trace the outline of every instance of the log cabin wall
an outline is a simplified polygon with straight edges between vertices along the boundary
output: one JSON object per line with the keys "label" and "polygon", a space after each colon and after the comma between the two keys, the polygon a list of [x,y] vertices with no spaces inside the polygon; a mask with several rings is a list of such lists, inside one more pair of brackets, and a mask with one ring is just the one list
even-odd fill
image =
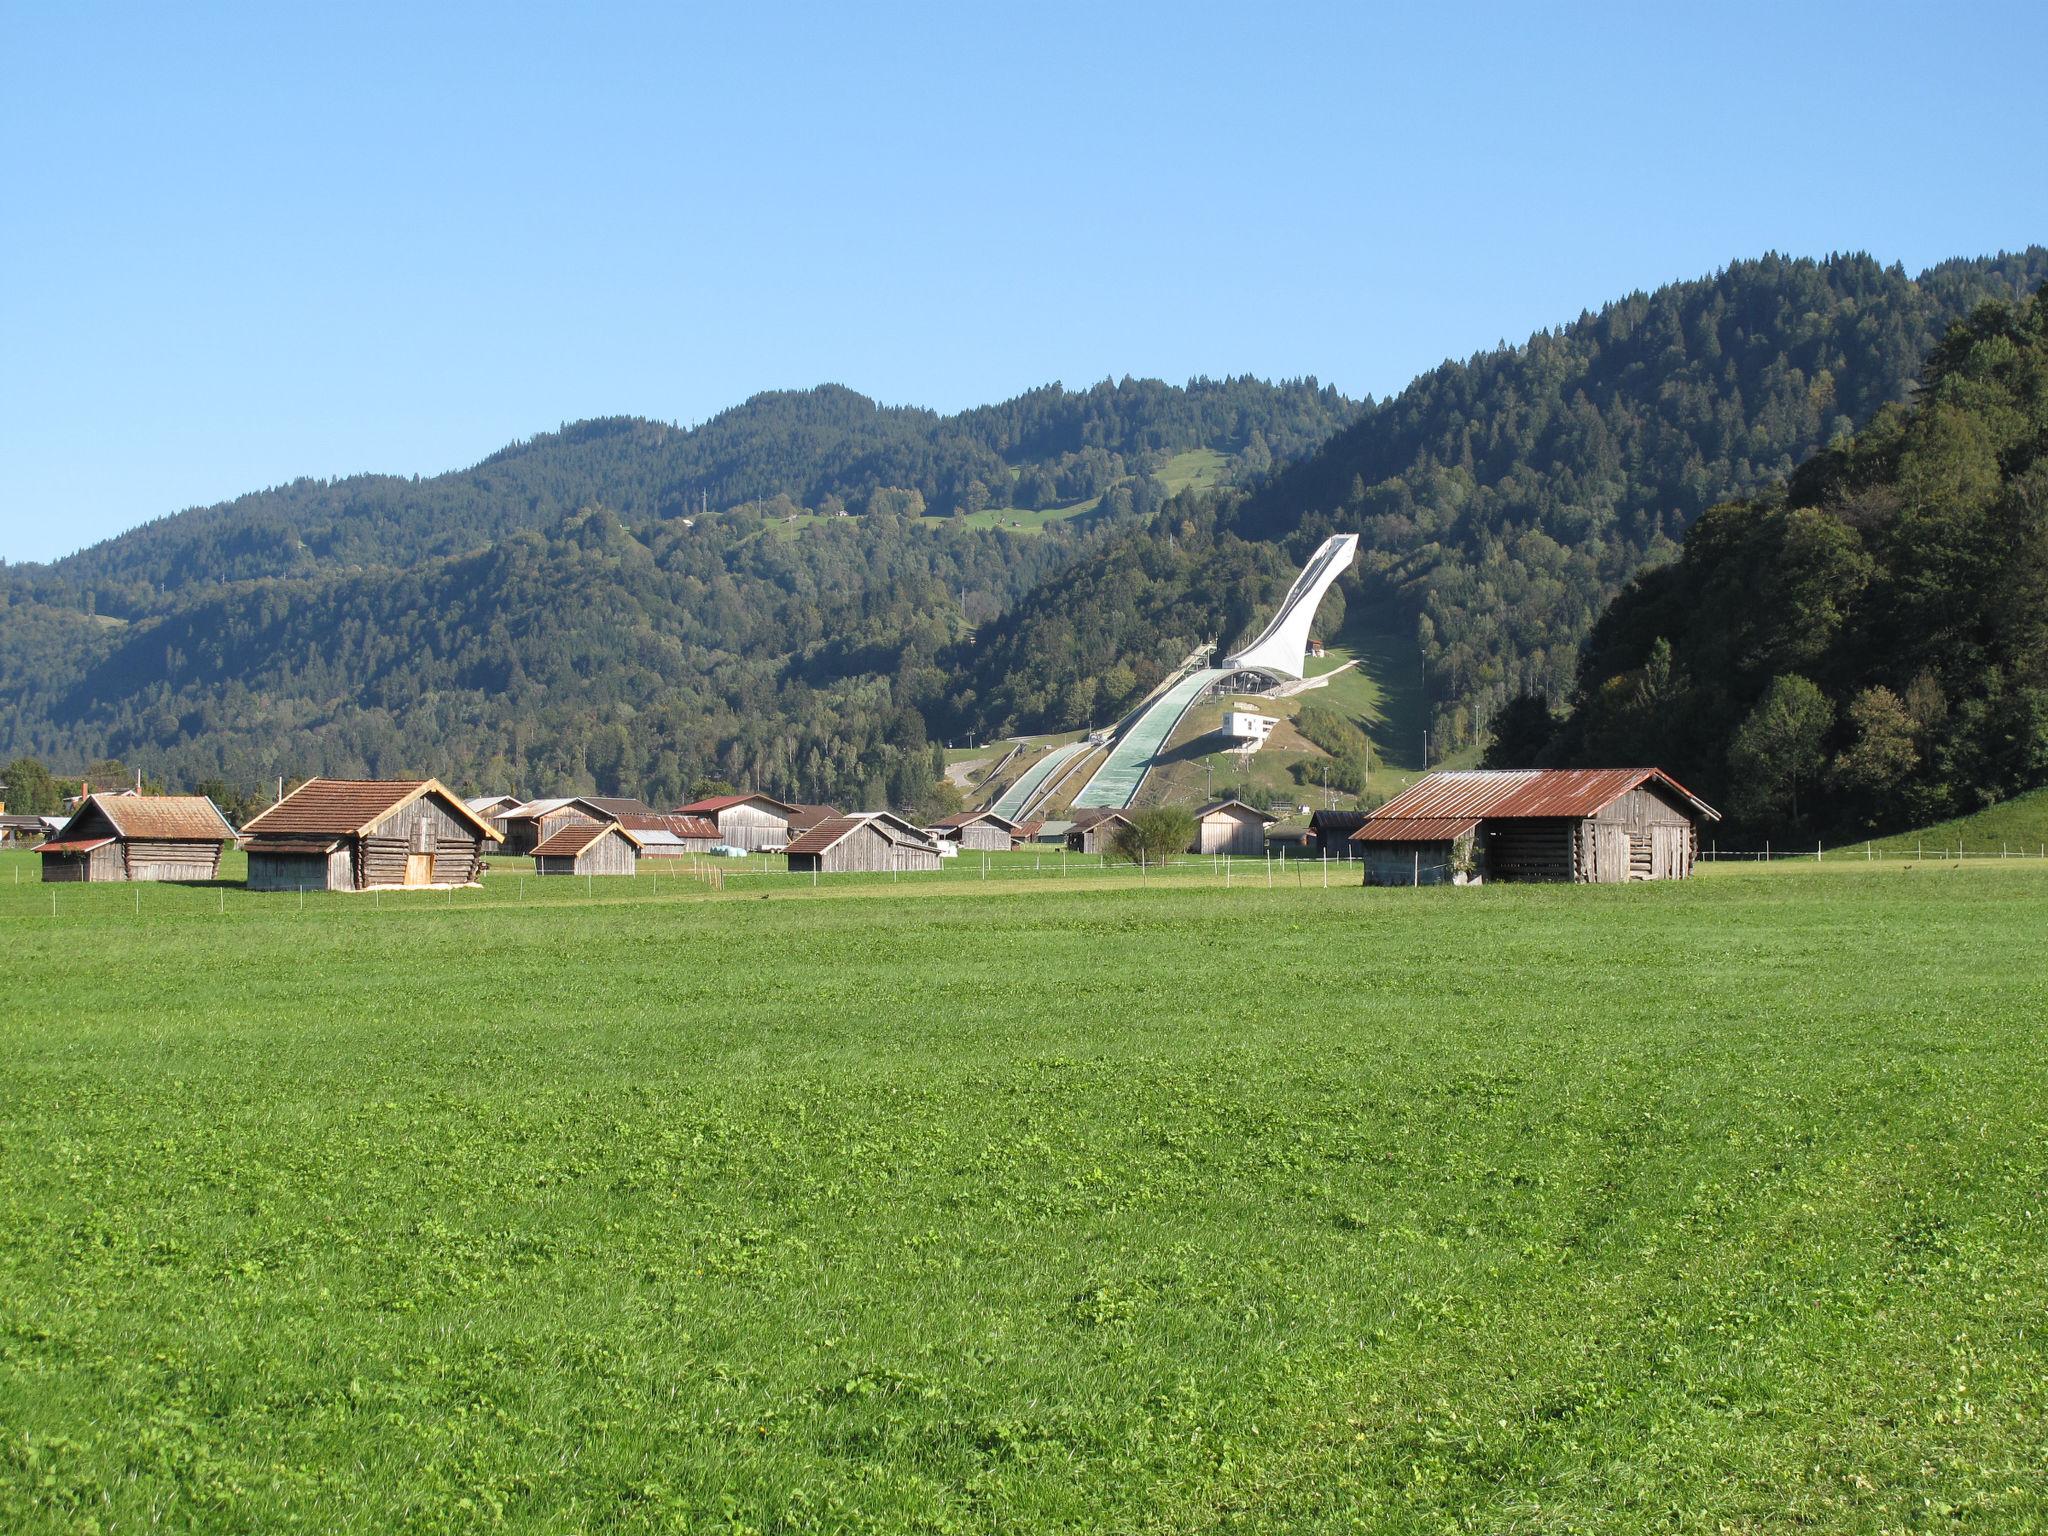
{"label": "log cabin wall", "polygon": [[127,879],[135,881],[208,881],[217,877],[222,847],[219,842],[137,840],[124,844]]}

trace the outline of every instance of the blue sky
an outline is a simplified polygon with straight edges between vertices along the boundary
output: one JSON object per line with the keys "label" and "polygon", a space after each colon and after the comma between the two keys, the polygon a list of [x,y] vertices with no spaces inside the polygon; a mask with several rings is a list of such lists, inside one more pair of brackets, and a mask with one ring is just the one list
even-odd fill
{"label": "blue sky", "polygon": [[1393,392],[1424,367],[1569,318],[1610,298],[1764,251],[1866,250],[1909,267],[2048,239],[2047,8],[2039,5],[1401,6],[379,6],[120,7],[10,3],[0,9],[0,558],[48,558],[163,514],[308,474],[439,472],[570,419],[625,412],[691,423],[763,389],[839,381],[885,401],[960,409],[1056,379],[1078,386],[1109,375],[1313,374],[1354,394]]}

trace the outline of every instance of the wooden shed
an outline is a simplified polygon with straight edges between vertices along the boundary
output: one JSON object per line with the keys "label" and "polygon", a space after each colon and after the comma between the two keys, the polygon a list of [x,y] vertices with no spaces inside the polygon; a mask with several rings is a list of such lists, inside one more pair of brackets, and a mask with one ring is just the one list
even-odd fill
{"label": "wooden shed", "polygon": [[501,833],[435,780],[413,781],[346,780],[314,778],[252,820],[242,829],[251,890],[363,890],[376,888],[441,887],[474,883],[481,877],[483,850],[501,839]]}
{"label": "wooden shed", "polygon": [[1226,854],[1262,858],[1266,851],[1265,828],[1278,819],[1235,798],[1206,805],[1196,811],[1197,835],[1189,851],[1196,854]]}
{"label": "wooden shed", "polygon": [[750,793],[713,796],[678,807],[674,814],[706,817],[717,824],[721,841],[726,845],[753,851],[771,851],[784,848],[791,840],[790,823],[799,808],[766,795]]}
{"label": "wooden shed", "polygon": [[863,872],[912,872],[937,871],[941,859],[937,843],[902,818],[886,811],[840,816],[819,825],[789,844],[786,850],[790,871],[824,873]]}
{"label": "wooden shed", "polygon": [[962,848],[983,851],[1006,851],[1012,848],[1018,839],[1021,825],[991,811],[957,813],[942,819],[924,830],[934,839],[954,842]]}
{"label": "wooden shed", "polygon": [[1323,809],[1313,812],[1309,819],[1308,850],[1330,858],[1352,858],[1357,856],[1352,837],[1368,818],[1369,813],[1356,810]]}
{"label": "wooden shed", "polygon": [[1603,883],[1687,878],[1697,857],[1699,824],[1720,819],[1717,812],[1658,768],[1550,770],[1476,770],[1433,773],[1370,815],[1352,838],[1364,858],[1367,884],[1426,884],[1485,879]]}
{"label": "wooden shed", "polygon": [[641,837],[615,820],[601,824],[575,823],[561,828],[533,850],[536,875],[635,875],[637,860],[644,846]]}
{"label": "wooden shed", "polygon": [[1129,817],[1119,810],[1108,808],[1081,808],[1072,812],[1072,821],[1066,834],[1065,845],[1069,851],[1093,854],[1112,852],[1115,838],[1120,828],[1130,825]]}
{"label": "wooden shed", "polygon": [[205,796],[141,796],[132,794],[86,796],[58,831],[40,846],[44,882],[202,881],[216,879],[222,849],[235,835],[218,808]]}
{"label": "wooden shed", "polygon": [[620,797],[573,796],[537,799],[514,806],[489,818],[504,832],[506,853],[530,853],[560,829],[577,824],[594,825],[654,817],[659,813],[638,799]]}
{"label": "wooden shed", "polygon": [[619,823],[640,840],[640,858],[680,857],[687,854],[707,852],[721,841],[716,824],[704,817],[673,815],[622,816]]}

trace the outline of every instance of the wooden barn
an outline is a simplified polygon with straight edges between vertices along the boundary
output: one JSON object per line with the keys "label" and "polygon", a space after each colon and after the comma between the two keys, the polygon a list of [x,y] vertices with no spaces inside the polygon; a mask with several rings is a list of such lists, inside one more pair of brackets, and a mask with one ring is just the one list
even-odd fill
{"label": "wooden barn", "polygon": [[1310,817],[1307,850],[1316,855],[1331,858],[1355,858],[1357,854],[1352,838],[1370,814],[1362,811],[1325,809],[1313,812]]}
{"label": "wooden barn", "polygon": [[837,808],[823,804],[794,803],[788,819],[788,835],[792,840],[825,821],[837,818],[842,814]]}
{"label": "wooden barn", "polygon": [[640,800],[622,797],[575,796],[546,798],[525,802],[487,817],[503,830],[506,853],[529,853],[559,830],[576,824],[599,825],[615,820],[621,823],[658,816],[655,810]]}
{"label": "wooden barn", "polygon": [[640,841],[640,858],[678,857],[689,854],[707,852],[720,841],[717,824],[704,817],[672,815],[622,816],[619,823]]}
{"label": "wooden barn", "polygon": [[1262,858],[1266,852],[1265,829],[1278,818],[1234,798],[1205,806],[1196,811],[1197,835],[1189,851],[1196,854],[1226,854]]}
{"label": "wooden barn", "polygon": [[1093,854],[1113,852],[1114,840],[1120,828],[1130,825],[1129,817],[1122,811],[1108,808],[1083,808],[1073,810],[1071,823],[1066,834],[1065,845],[1069,851]]}
{"label": "wooden barn", "polygon": [[1449,771],[1432,774],[1369,815],[1352,839],[1364,858],[1366,884],[1428,884],[1487,879],[1600,883],[1687,878],[1697,857],[1699,825],[1720,819],[1718,813],[1660,769],[1626,769]]}
{"label": "wooden barn", "polygon": [[932,838],[956,843],[963,849],[983,851],[1007,851],[1015,845],[1021,829],[1019,824],[989,811],[957,813],[942,819],[924,830]]}
{"label": "wooden barn", "polygon": [[536,875],[634,875],[643,844],[641,837],[615,820],[604,823],[572,823],[555,832],[533,850]]}
{"label": "wooden barn", "polygon": [[918,872],[938,870],[941,861],[937,843],[911,824],[887,811],[840,816],[817,826],[789,844],[786,851],[791,872],[837,873],[852,872]]}
{"label": "wooden barn", "polygon": [[242,829],[251,890],[352,890],[441,887],[474,883],[481,877],[484,849],[500,840],[502,834],[436,781],[369,781],[314,778],[253,819]]}
{"label": "wooden barn", "polygon": [[717,824],[721,841],[726,845],[753,851],[772,851],[782,849],[791,841],[791,817],[799,811],[797,807],[762,794],[747,793],[708,797],[677,808],[674,814],[706,817]]}
{"label": "wooden barn", "polygon": [[145,796],[123,794],[85,797],[59,830],[40,846],[44,882],[154,881],[206,881],[217,877],[222,849],[235,835],[218,809],[205,796]]}

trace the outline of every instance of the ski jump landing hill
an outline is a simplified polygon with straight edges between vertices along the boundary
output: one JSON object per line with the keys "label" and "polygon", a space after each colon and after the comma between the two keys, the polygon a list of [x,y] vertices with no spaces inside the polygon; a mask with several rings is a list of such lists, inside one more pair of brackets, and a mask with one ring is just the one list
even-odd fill
{"label": "ski jump landing hill", "polygon": [[1126,808],[1132,803],[1162,749],[1190,708],[1211,690],[1246,674],[1256,674],[1263,686],[1303,678],[1310,626],[1322,596],[1354,559],[1359,537],[1349,534],[1330,537],[1315,552],[1296,579],[1272,620],[1253,641],[1223,659],[1218,666],[1194,669],[1159,694],[1125,724],[1104,761],[1072,801],[1075,807]]}

